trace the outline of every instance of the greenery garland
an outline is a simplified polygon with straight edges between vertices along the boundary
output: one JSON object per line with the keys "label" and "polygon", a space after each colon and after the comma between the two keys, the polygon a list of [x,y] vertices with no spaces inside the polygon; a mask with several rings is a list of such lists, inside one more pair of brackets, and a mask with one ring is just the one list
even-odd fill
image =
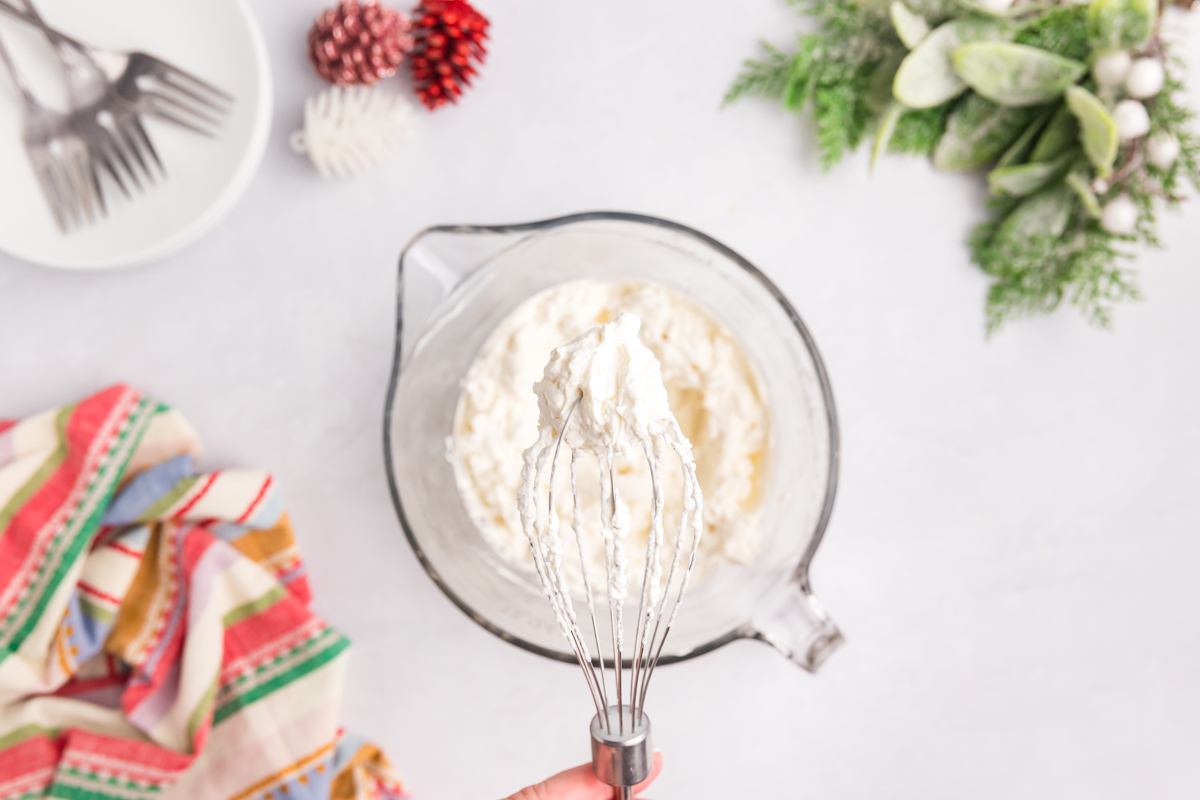
{"label": "greenery garland", "polygon": [[1013,317],[1055,310],[1066,299],[1094,323],[1108,328],[1114,302],[1140,297],[1124,243],[1159,246],[1155,231],[1158,206],[1177,207],[1184,180],[1200,190],[1200,140],[1188,127],[1195,114],[1177,101],[1183,67],[1161,34],[1161,9],[1155,0],[1092,0],[1087,4],[1016,0],[789,0],[816,20],[816,31],[799,35],[795,48],[786,51],[763,42],[763,56],[748,62],[725,98],[727,103],[749,95],[774,99],[796,114],[811,106],[822,164],[827,169],[873,134],[872,163],[884,152],[927,155],[938,169],[966,171],[987,167],[993,219],[980,225],[970,238],[971,260],[993,279],[985,306],[989,334]]}

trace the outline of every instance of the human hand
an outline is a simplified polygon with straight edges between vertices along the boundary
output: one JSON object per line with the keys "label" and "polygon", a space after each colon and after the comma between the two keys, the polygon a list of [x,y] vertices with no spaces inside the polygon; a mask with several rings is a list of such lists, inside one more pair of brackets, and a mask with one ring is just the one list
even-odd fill
{"label": "human hand", "polygon": [[[541,783],[526,787],[505,800],[610,800],[613,796],[613,788],[596,778],[592,770],[592,765],[587,763],[559,773]],[[634,787],[634,796],[648,786],[660,773],[662,766],[662,756],[656,751],[653,756],[653,768],[646,780]]]}

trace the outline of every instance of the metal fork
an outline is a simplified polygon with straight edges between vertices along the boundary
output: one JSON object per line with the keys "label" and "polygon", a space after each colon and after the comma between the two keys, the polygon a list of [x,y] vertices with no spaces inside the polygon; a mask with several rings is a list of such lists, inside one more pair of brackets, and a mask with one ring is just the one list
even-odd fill
{"label": "metal fork", "polygon": [[137,189],[142,189],[142,175],[151,183],[156,181],[155,169],[166,174],[161,161],[136,111],[117,95],[114,88],[95,63],[83,53],[62,42],[52,39],[66,73],[68,92],[72,107],[71,122],[89,144],[96,162],[102,165],[126,196],[131,196],[122,176],[127,177]]}
{"label": "metal fork", "polygon": [[65,43],[90,59],[113,86],[117,94],[138,113],[150,115],[206,136],[213,136],[222,123],[221,117],[228,113],[234,100],[232,95],[178,67],[145,52],[108,50],[81,42],[47,25],[36,13],[24,13],[6,0],[0,0],[1,11],[37,27],[57,41]]}
{"label": "metal fork", "polygon": [[0,56],[22,96],[24,104],[24,143],[42,191],[61,230],[67,234],[73,226],[78,227],[95,221],[97,206],[103,214],[106,210],[85,140],[70,126],[68,117],[43,106],[36,99],[4,44],[0,40]]}
{"label": "metal fork", "polygon": [[[71,123],[88,144],[94,164],[102,166],[126,196],[131,198],[126,179],[141,190],[143,176],[151,183],[155,183],[155,174],[150,162],[162,172],[162,164],[136,113],[116,94],[115,89],[96,63],[84,52],[74,47],[56,34],[46,33],[63,66],[71,105]],[[22,0],[34,25],[42,21],[31,0]]]}

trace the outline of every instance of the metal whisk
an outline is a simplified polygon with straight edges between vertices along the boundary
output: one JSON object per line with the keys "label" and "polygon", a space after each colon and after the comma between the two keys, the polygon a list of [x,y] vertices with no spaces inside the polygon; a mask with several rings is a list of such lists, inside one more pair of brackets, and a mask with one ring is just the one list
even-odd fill
{"label": "metal whisk", "polygon": [[[519,504],[537,573],[563,634],[569,641],[589,687],[597,713],[590,723],[593,770],[599,779],[614,787],[614,798],[625,800],[632,797],[633,787],[648,777],[652,767],[650,719],[645,713],[646,692],[670,630],[678,614],[696,559],[702,531],[702,501],[690,444],[673,418],[663,421],[657,430],[638,441],[648,461],[653,489],[651,523],[633,641],[627,665],[623,607],[627,594],[623,537],[628,529],[630,515],[618,496],[614,465],[615,447],[596,456],[600,474],[601,532],[604,538],[607,590],[613,657],[607,670],[601,650],[592,583],[585,553],[582,512],[577,487],[577,467],[580,451],[570,447],[570,482],[573,495],[572,529],[575,535],[596,654],[593,658],[577,619],[562,567],[564,550],[555,505],[555,481],[566,434],[584,397],[581,391],[557,432],[543,426],[538,442],[526,452],[523,487]],[[665,585],[659,559],[663,542],[663,495],[659,471],[665,444],[680,457],[685,471],[682,512]],[[549,460],[548,511],[543,525],[535,499]],[[692,533],[687,568],[679,570],[688,530]],[[678,590],[671,591],[678,576]]]}

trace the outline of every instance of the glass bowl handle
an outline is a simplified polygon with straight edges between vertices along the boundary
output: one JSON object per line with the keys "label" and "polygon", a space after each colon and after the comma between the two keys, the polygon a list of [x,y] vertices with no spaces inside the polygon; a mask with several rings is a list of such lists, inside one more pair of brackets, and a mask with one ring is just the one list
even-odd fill
{"label": "glass bowl handle", "polygon": [[475,272],[497,253],[531,234],[530,226],[486,226],[455,225],[431,227],[417,234],[400,255],[398,287],[397,345],[400,349],[401,365],[408,359],[418,340],[418,336],[442,301],[468,276]]}
{"label": "glass bowl handle", "polygon": [[810,589],[806,575],[798,575],[787,584],[786,590],[774,598],[752,621],[740,631],[743,637],[767,643],[806,671],[815,672],[825,660],[845,639]]}

